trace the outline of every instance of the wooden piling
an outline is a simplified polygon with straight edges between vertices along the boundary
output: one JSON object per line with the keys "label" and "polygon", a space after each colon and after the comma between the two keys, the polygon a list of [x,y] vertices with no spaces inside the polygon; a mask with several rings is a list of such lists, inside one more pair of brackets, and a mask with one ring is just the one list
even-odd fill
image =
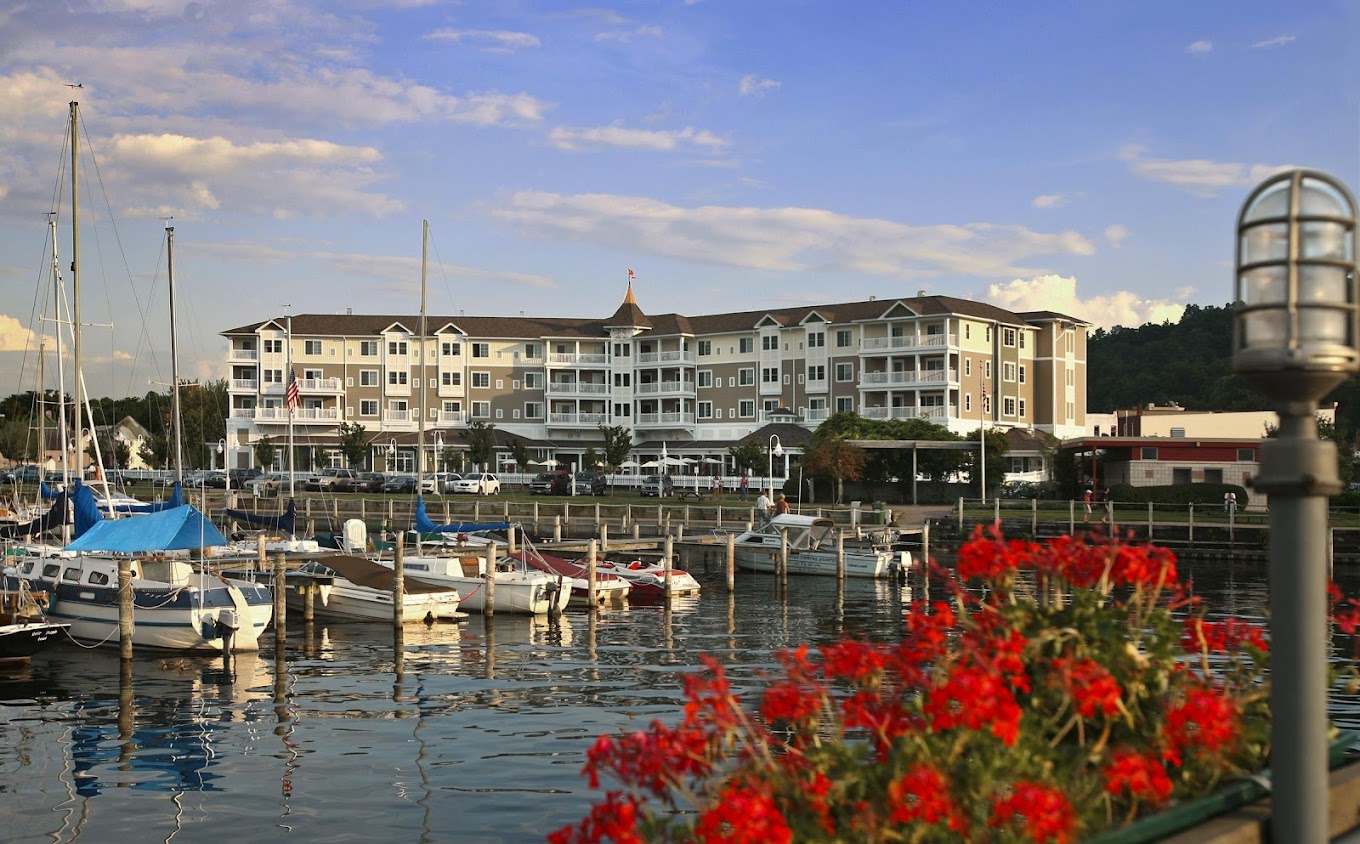
{"label": "wooden piling", "polygon": [[844,529],[837,530],[836,551],[836,577],[843,580],[845,576],[845,568],[846,556],[844,543],[845,535]]}
{"label": "wooden piling", "polygon": [[596,570],[598,549],[596,540],[592,540],[588,543],[587,556],[587,575],[588,585],[587,600],[590,611],[594,612],[597,608],[596,604],[597,598]]}
{"label": "wooden piling", "polygon": [[562,516],[559,514],[554,516],[553,536],[554,542],[560,542],[563,536],[562,525]]}
{"label": "wooden piling", "polygon": [[672,599],[672,584],[671,571],[673,567],[672,559],[673,549],[673,540],[671,536],[667,535],[664,540],[663,571],[663,589],[665,605],[669,609]]}
{"label": "wooden piling", "polygon": [[280,642],[286,641],[286,592],[287,588],[286,575],[286,559],[284,554],[280,553],[275,556],[273,586],[275,641]]}
{"label": "wooden piling", "polygon": [[118,565],[119,604],[119,629],[120,657],[124,660],[131,660],[133,655],[134,601],[132,582],[131,560],[127,558],[119,558]]}
{"label": "wooden piling", "polygon": [[486,546],[487,562],[485,578],[486,597],[484,615],[489,618],[494,615],[496,562],[498,549],[497,543],[493,541]]}
{"label": "wooden piling", "polygon": [[266,547],[266,540],[264,534],[257,535],[257,555],[256,562],[258,567],[257,570],[262,573],[268,570]]}
{"label": "wooden piling", "polygon": [[394,625],[397,631],[396,635],[400,638],[404,617],[404,532],[397,534],[394,554],[393,571],[393,592],[392,597],[393,603]]}
{"label": "wooden piling", "polygon": [[729,593],[734,592],[735,586],[735,535],[729,533],[726,537],[726,555],[725,559],[726,567],[725,569],[727,589]]}
{"label": "wooden piling", "polygon": [[787,586],[788,562],[788,542],[787,529],[780,529],[781,544],[778,568],[778,579],[781,587]]}
{"label": "wooden piling", "polygon": [[599,525],[599,530],[600,550],[606,552],[608,551],[608,544],[609,526],[607,522],[601,522]]}

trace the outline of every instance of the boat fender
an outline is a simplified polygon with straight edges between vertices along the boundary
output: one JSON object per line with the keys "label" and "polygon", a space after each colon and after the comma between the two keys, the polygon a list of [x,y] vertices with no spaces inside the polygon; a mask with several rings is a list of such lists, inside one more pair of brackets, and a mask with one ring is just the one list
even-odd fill
{"label": "boat fender", "polygon": [[631,570],[639,570],[641,567],[640,561],[635,560],[628,564],[628,568]]}

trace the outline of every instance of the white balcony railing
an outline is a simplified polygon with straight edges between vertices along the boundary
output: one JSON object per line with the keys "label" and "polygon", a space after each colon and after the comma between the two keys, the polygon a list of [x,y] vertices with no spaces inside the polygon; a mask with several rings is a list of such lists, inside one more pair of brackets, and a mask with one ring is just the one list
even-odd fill
{"label": "white balcony railing", "polygon": [[957,334],[914,334],[886,337],[866,337],[861,340],[860,352],[875,352],[893,350],[924,349],[940,349],[957,345]]}
{"label": "white balcony railing", "polygon": [[384,424],[408,424],[414,422],[413,413],[409,410],[389,410],[383,411],[383,420]]}
{"label": "white balcony railing", "polygon": [[255,419],[256,408],[232,408],[230,412],[230,417],[234,419]]}
{"label": "white balcony railing", "polygon": [[610,390],[610,385],[603,383],[569,382],[549,382],[546,390],[547,394],[562,395],[607,395]]}
{"label": "white balcony railing", "polygon": [[554,365],[577,366],[597,366],[609,364],[609,357],[606,353],[549,353],[547,357],[547,363]]}
{"label": "white balcony railing", "polygon": [[[299,408],[292,412],[291,416],[293,423],[327,423],[339,421],[339,411],[334,408]],[[254,419],[258,422],[285,422],[289,420],[290,414],[288,409],[283,407],[255,408]]]}
{"label": "white balcony railing", "polygon": [[300,392],[320,392],[335,393],[340,391],[341,380],[337,377],[330,378],[306,378],[300,379],[297,381]]}
{"label": "white balcony railing", "polygon": [[233,348],[229,350],[229,360],[240,361],[259,361],[259,351],[255,349],[243,349]]}
{"label": "white balcony railing", "polygon": [[239,391],[254,391],[258,389],[259,384],[258,380],[252,379],[233,379],[231,383],[231,389]]}
{"label": "white balcony railing", "polygon": [[682,412],[664,412],[662,413],[639,413],[634,417],[636,425],[640,427],[674,426],[679,425],[694,425],[694,414]]}
{"label": "white balcony railing", "polygon": [[449,425],[464,424],[468,418],[465,411],[438,411],[436,419],[436,423],[440,425]]}
{"label": "white balcony railing", "polygon": [[948,408],[939,406],[904,406],[894,407],[876,406],[876,407],[862,407],[859,414],[865,418],[882,420],[887,419],[900,420],[920,418],[922,419],[941,420],[948,418]]}
{"label": "white balcony railing", "polygon": [[663,363],[695,363],[693,352],[678,350],[672,350],[649,353],[638,354],[635,359],[637,365],[643,365]]}
{"label": "white balcony railing", "polygon": [[550,413],[548,417],[548,424],[555,426],[584,426],[593,427],[608,423],[608,413]]}
{"label": "white balcony railing", "polygon": [[829,408],[808,408],[805,413],[804,421],[810,423],[819,423],[828,419],[832,412]]}
{"label": "white balcony railing", "polygon": [[860,389],[870,389],[891,386],[897,387],[927,385],[936,386],[957,381],[957,369],[939,369],[886,372],[862,372],[860,378]]}
{"label": "white balcony railing", "polygon": [[689,381],[661,381],[657,382],[640,383],[635,386],[635,391],[640,394],[658,394],[663,393],[667,394],[690,393],[696,392],[694,383]]}

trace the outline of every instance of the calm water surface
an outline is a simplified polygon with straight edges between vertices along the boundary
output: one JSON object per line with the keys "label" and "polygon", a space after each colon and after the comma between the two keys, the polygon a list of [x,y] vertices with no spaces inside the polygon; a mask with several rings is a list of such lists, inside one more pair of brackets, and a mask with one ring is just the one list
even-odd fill
{"label": "calm water surface", "polygon": [[[827,642],[847,632],[884,640],[897,634],[909,588],[849,581],[840,595],[832,578],[792,578],[787,601],[780,600],[771,577],[738,573],[736,600],[729,600],[715,571],[700,598],[676,602],[672,610],[639,605],[591,617],[575,610],[555,622],[502,615],[489,625],[478,615],[458,625],[407,625],[399,658],[389,625],[346,624],[290,627],[281,663],[267,636],[264,652],[237,656],[231,673],[219,660],[139,657],[127,679],[114,652],[67,645],[36,658],[30,670],[0,676],[0,840],[14,844],[85,841],[112,844],[155,841],[434,842],[539,842],[548,831],[581,818],[594,796],[579,773],[586,749],[599,733],[679,716],[679,673],[697,668],[699,653],[711,653],[728,664],[737,688],[756,685],[779,647]],[[1181,564],[1214,609],[1240,617],[1260,617],[1266,602],[1264,563]],[[1360,594],[1360,576],[1339,573],[1348,593]],[[1351,721],[1354,709],[1338,700],[1339,715]]]}

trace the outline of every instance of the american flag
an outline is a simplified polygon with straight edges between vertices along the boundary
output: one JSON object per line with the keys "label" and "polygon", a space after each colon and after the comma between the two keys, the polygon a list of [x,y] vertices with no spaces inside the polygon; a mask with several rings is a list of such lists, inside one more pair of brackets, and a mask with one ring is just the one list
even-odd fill
{"label": "american flag", "polygon": [[981,390],[981,408],[984,413],[988,411],[988,400],[986,387],[983,383]]}
{"label": "american flag", "polygon": [[290,368],[290,376],[286,387],[285,398],[286,407],[290,413],[296,410],[300,404],[300,392],[295,370]]}
{"label": "american flag", "polygon": [[630,281],[635,279],[635,275],[634,271],[629,267],[627,271],[628,273],[628,278]]}

